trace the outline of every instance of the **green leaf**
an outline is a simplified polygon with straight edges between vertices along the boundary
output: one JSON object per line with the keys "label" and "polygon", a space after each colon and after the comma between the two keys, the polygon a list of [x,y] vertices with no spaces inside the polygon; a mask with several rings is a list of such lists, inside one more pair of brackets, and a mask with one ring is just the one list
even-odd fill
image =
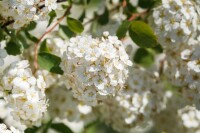
{"label": "green leaf", "polygon": [[38,62],[39,66],[43,69],[45,69],[51,72],[59,74],[63,74],[61,73],[60,72],[61,68],[59,66],[61,62],[61,58],[57,56],[50,53],[42,52],[43,53],[39,53],[38,56]]}
{"label": "green leaf", "polygon": [[67,38],[65,37],[72,38],[70,37],[74,36],[74,32],[71,31],[68,26],[63,25],[59,25],[59,33],[62,38]]}
{"label": "green leaf", "polygon": [[50,72],[62,75],[64,72],[60,67],[61,66],[57,66],[52,68],[51,68]]}
{"label": "green leaf", "polygon": [[100,17],[99,15],[98,22],[98,23],[102,25],[106,25],[109,21],[109,12],[107,8],[106,7],[104,12]]}
{"label": "green leaf", "polygon": [[51,126],[51,128],[59,132],[60,133],[73,133],[71,129],[64,124],[62,123],[53,123]]}
{"label": "green leaf", "polygon": [[8,54],[11,55],[16,55],[21,54],[23,50],[23,46],[20,44],[15,42],[15,41],[12,40],[7,43],[5,48]]}
{"label": "green leaf", "polygon": [[49,122],[44,125],[43,133],[48,133],[48,129],[49,129],[52,123],[52,118]]}
{"label": "green leaf", "polygon": [[154,33],[154,32],[151,28],[150,26],[145,23],[141,21],[135,21],[131,22],[131,24],[129,28],[129,34],[131,38],[139,47],[148,48],[154,47],[158,44],[157,39],[157,38]]}
{"label": "green leaf", "polygon": [[25,34],[28,39],[35,43],[37,43],[39,41],[35,36],[31,35],[28,31],[24,31]]}
{"label": "green leaf", "polygon": [[85,11],[83,11],[83,12],[79,19],[80,22],[83,22],[84,19],[86,14],[85,15]]}
{"label": "green leaf", "polygon": [[29,46],[27,42],[25,36],[24,38],[24,34],[20,33],[16,35],[16,40],[17,38],[18,43],[21,43],[19,44],[23,46],[23,48],[27,49]]}
{"label": "green leaf", "polygon": [[55,11],[53,10],[48,14],[50,17],[49,22],[47,27],[49,27],[51,23],[52,23],[56,16],[57,16]]}
{"label": "green leaf", "polygon": [[4,32],[0,27],[0,41],[4,40]]}
{"label": "green leaf", "polygon": [[84,28],[81,22],[80,21],[70,17],[67,18],[67,23],[71,31],[76,32],[74,33],[79,33],[83,32]]}
{"label": "green leaf", "polygon": [[41,44],[39,51],[39,53],[45,52],[48,53],[50,52],[48,46],[47,48],[46,38]]}
{"label": "green leaf", "polygon": [[33,127],[31,128],[27,128],[25,131],[25,133],[35,133],[41,128],[39,127]]}
{"label": "green leaf", "polygon": [[156,54],[158,54],[163,53],[163,49],[161,45],[160,44],[155,47],[151,48]]}
{"label": "green leaf", "polygon": [[33,21],[31,22],[24,28],[21,30],[25,30],[30,31],[35,29],[37,25],[37,23]]}
{"label": "green leaf", "polygon": [[154,55],[152,53],[147,50],[143,48],[139,48],[136,52],[134,56],[134,59],[133,59],[135,63],[139,64],[145,67],[150,67],[154,62]]}
{"label": "green leaf", "polygon": [[155,4],[153,3],[157,0],[139,0],[139,1],[138,5],[142,8],[150,8]]}
{"label": "green leaf", "polygon": [[121,39],[125,37],[130,24],[130,22],[126,20],[119,26],[119,27],[116,33],[116,35],[117,35],[119,39]]}

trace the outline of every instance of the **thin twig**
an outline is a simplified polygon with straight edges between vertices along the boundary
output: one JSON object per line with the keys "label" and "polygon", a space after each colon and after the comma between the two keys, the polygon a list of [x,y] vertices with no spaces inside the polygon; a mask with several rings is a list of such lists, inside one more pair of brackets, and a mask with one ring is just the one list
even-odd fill
{"label": "thin twig", "polygon": [[135,13],[131,15],[131,17],[127,20],[130,21],[131,21],[137,18],[137,17],[145,15],[149,10],[145,10],[145,11],[139,13]]}
{"label": "thin twig", "polygon": [[35,44],[34,55],[34,66],[35,68],[34,73],[37,71],[38,67],[38,50],[39,44],[47,34],[48,34],[62,21],[68,14],[69,13],[72,6],[73,5],[70,5],[63,15],[63,16],[58,19],[56,23],[55,21],[55,24],[48,30],[40,37],[38,42]]}

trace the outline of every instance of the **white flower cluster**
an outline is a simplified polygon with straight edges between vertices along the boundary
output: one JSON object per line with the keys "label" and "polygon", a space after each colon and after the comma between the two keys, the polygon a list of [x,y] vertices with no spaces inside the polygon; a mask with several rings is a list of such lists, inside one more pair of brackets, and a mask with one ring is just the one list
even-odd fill
{"label": "white flower cluster", "polygon": [[130,129],[135,127],[141,124],[147,123],[150,119],[153,116],[158,113],[163,109],[164,109],[166,104],[167,98],[165,95],[165,92],[162,84],[158,81],[157,82],[158,78],[152,73],[150,73],[142,69],[135,67],[130,70],[131,74],[128,79],[127,83],[127,87],[120,91],[119,95],[111,99],[107,99],[100,107],[101,118],[108,124],[109,124],[115,129],[121,131],[129,131]]}
{"label": "white flower cluster", "polygon": [[153,27],[155,31],[158,36],[159,43],[163,46],[166,57],[165,60],[167,65],[164,73],[172,85],[180,88],[181,95],[183,96],[197,106],[200,107],[199,101],[200,91],[200,85],[199,81],[200,77],[199,75],[200,69],[199,60],[200,54],[198,50],[200,49],[200,43],[198,35],[199,25],[198,27],[199,21],[199,16],[197,4],[193,1],[187,0],[162,0],[162,4],[154,9],[153,14],[153,18],[154,22]]}
{"label": "white flower cluster", "polygon": [[192,103],[196,105],[197,108],[200,108],[200,102],[199,104],[200,96],[200,82],[199,84],[200,78],[200,74],[199,76],[200,71],[200,67],[199,63],[200,53],[199,51],[200,47],[200,41],[196,40],[193,40],[193,44],[191,45],[185,45],[181,47],[178,48],[180,49],[171,49],[173,48],[168,49],[165,51],[166,57],[167,66],[165,71],[165,75],[172,85],[173,85],[179,88],[180,89],[176,89],[181,91],[178,92]]}
{"label": "white flower cluster", "polygon": [[14,62],[5,70],[1,80],[3,89],[4,97],[5,99],[8,103],[11,109],[12,109],[11,114],[15,120],[19,121],[23,124],[28,125],[26,126],[36,125],[40,125],[41,119],[46,111],[47,105],[45,98],[45,93],[44,93],[46,85],[42,76],[40,76],[36,79],[32,74],[31,70],[30,70],[28,61],[27,60],[23,60],[23,61]]}
{"label": "white flower cluster", "polygon": [[179,45],[187,43],[190,38],[194,36],[197,33],[199,20],[199,15],[197,12],[196,6],[194,2],[190,0],[162,0],[162,5],[161,5],[154,9],[152,17],[153,17],[153,22],[152,26],[156,33],[158,37],[159,42],[165,47],[170,47],[172,46],[179,47]]}
{"label": "white flower cluster", "polygon": [[57,0],[19,0],[2,0],[4,1],[0,1],[0,11],[1,15],[5,18],[13,19],[15,21],[13,27],[13,28],[18,29],[26,24],[27,24],[32,21],[41,20],[47,17],[49,12],[56,9],[57,8],[57,4],[56,2]]}
{"label": "white flower cluster", "polygon": [[49,100],[49,107],[48,109],[50,116],[54,117],[52,118],[58,117],[61,119],[67,119],[68,121],[75,122],[81,122],[79,121],[87,122],[87,123],[92,121],[96,119],[95,115],[91,112],[93,111],[91,106],[84,105],[76,99],[73,96],[72,92],[62,85],[55,85],[57,86],[52,86],[52,87],[48,89],[46,93]]}
{"label": "white flower cluster", "polygon": [[128,66],[133,65],[129,58],[121,41],[115,36],[109,36],[109,32],[104,32],[103,38],[99,39],[95,39],[90,36],[78,36],[74,38],[71,38],[66,51],[63,56],[61,66],[64,71],[66,77],[67,87],[72,88],[72,93],[73,91],[75,97],[87,104],[92,105],[96,105],[103,96],[111,95],[115,95],[118,91],[124,87],[124,84],[128,76]]}
{"label": "white flower cluster", "polygon": [[153,121],[155,129],[157,132],[161,132],[178,133],[176,132],[185,133],[199,133],[200,131],[199,125],[200,123],[200,112],[193,106],[192,106],[185,101],[184,97],[177,97],[177,95],[173,95],[170,99],[170,102],[168,102],[167,107],[166,109],[162,111],[154,117],[153,116]]}
{"label": "white flower cluster", "polygon": [[10,127],[10,130],[6,128],[8,127],[4,124],[0,123],[0,133],[23,133],[23,132],[18,130],[13,127]]}
{"label": "white flower cluster", "polygon": [[[5,49],[1,49],[0,47],[0,66],[3,66],[4,64],[4,59],[7,55],[7,53]],[[1,45],[1,44],[0,43],[0,45]]]}
{"label": "white flower cluster", "polygon": [[186,128],[190,128],[191,131],[192,127],[194,129],[198,129],[199,127],[199,132],[198,130],[199,133],[200,131],[199,125],[200,127],[200,111],[195,108],[196,107],[191,106],[187,106],[182,109],[178,110],[178,115],[181,119],[183,123],[183,124]]}

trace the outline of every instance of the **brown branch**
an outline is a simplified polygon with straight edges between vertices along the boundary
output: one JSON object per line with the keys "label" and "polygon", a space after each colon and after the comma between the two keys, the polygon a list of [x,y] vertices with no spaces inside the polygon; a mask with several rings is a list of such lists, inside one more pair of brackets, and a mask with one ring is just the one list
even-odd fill
{"label": "brown branch", "polygon": [[34,66],[35,68],[34,73],[37,71],[38,67],[38,50],[39,44],[47,34],[48,34],[62,21],[68,14],[69,13],[72,6],[73,5],[70,5],[63,15],[63,16],[58,19],[56,23],[55,21],[55,24],[48,30],[40,37],[38,42],[35,44],[34,55]]}
{"label": "brown branch", "polygon": [[131,14],[133,15],[127,20],[130,21],[131,21],[137,18],[137,17],[145,15],[148,11],[149,10],[145,10],[145,11],[138,13]]}
{"label": "brown branch", "polygon": [[9,25],[14,23],[14,20],[12,20],[5,22],[1,27],[2,29],[8,26]]}

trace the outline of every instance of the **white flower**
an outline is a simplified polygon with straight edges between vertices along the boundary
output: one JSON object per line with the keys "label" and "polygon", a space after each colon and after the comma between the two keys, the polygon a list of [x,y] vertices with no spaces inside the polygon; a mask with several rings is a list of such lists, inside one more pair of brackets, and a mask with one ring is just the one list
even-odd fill
{"label": "white flower", "polygon": [[6,128],[8,127],[4,124],[1,124],[0,122],[0,133],[22,133],[24,132],[20,131],[13,127],[10,127],[10,130]]}
{"label": "white flower", "polygon": [[92,107],[83,104],[73,97],[73,93],[64,86],[62,85],[54,85],[47,90],[47,96],[49,99],[49,113],[53,118],[56,117],[60,118],[61,119],[66,119],[72,122],[79,122],[83,121],[85,124],[93,121],[96,117],[92,111],[93,111]]}
{"label": "white flower", "polygon": [[[44,18],[47,18],[49,12],[56,9],[57,7],[57,5],[56,0],[45,0],[45,2],[38,0],[2,0],[4,1],[0,1],[0,12],[2,16],[6,19],[10,18],[14,20],[13,28],[16,29],[18,29],[22,27],[27,24],[28,24],[32,21],[39,20],[44,20]],[[44,8],[43,6],[44,4]]]}
{"label": "white flower", "polygon": [[7,54],[6,50],[0,48],[0,66],[3,66],[4,64],[4,59],[7,55]]}
{"label": "white flower", "polygon": [[187,0],[181,1],[183,0],[162,0],[162,5],[159,6],[154,9],[152,17],[153,18],[153,22],[152,26],[155,31],[155,32],[158,37],[158,41],[160,42],[162,46],[167,47],[171,47],[173,46],[178,47],[182,44],[184,43],[184,44],[188,42],[190,38],[196,35],[197,31],[197,27],[199,19],[199,15],[197,12],[197,8],[193,1]]}
{"label": "white flower", "polygon": [[78,36],[74,38],[71,38],[66,51],[63,56],[61,66],[64,71],[65,76],[68,84],[67,87],[72,89],[75,97],[84,102],[91,105],[95,105],[102,99],[99,97],[110,95],[115,95],[119,89],[123,88],[125,82],[128,76],[128,67],[132,65],[132,63],[129,58],[121,41],[115,36],[111,36],[106,31],[101,39],[95,39],[90,36]]}
{"label": "white flower", "polygon": [[56,4],[57,0],[45,0],[45,6],[48,7],[49,11],[54,10],[57,8],[57,2]]}
{"label": "white flower", "polygon": [[108,98],[104,100],[103,99],[102,105],[98,105],[100,112],[100,118],[106,123],[112,126],[116,130],[125,132],[139,125],[143,124],[147,122],[155,115],[164,109],[165,110],[167,97],[165,95],[164,87],[161,82],[155,82],[158,80],[159,76],[158,77],[154,76],[153,72],[145,71],[144,69],[134,66],[136,67],[134,67],[130,69],[131,74],[130,72],[127,82],[126,87],[120,90],[117,96]]}
{"label": "white flower", "polygon": [[195,107],[189,106],[188,106],[184,107],[185,108],[179,110],[178,113],[178,114],[183,122],[183,125],[187,128],[199,128],[200,122],[199,123],[200,119],[200,113]]}
{"label": "white flower", "polygon": [[24,60],[12,63],[4,72],[4,74],[1,81],[3,86],[4,99],[8,102],[9,107],[12,109],[11,114],[15,120],[17,120],[24,124],[28,126],[35,125],[39,125],[43,116],[46,111],[47,103],[46,105],[45,92],[44,94],[45,88],[45,83],[42,76],[41,76],[37,79],[33,76],[31,71],[28,67],[29,65],[28,61]]}

